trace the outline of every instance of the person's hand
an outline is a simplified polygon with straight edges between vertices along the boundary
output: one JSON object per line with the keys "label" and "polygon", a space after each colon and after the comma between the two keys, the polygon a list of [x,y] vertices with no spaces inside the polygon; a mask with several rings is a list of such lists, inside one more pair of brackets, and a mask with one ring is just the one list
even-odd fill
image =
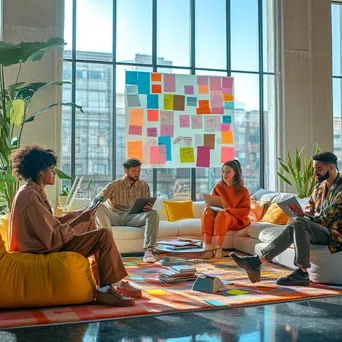
{"label": "person's hand", "polygon": [[153,203],[149,203],[143,207],[143,210],[146,211],[151,211],[153,207]]}
{"label": "person's hand", "polygon": [[93,219],[97,208],[97,206],[91,209],[87,209],[82,212],[79,217],[82,222],[91,221],[89,220]]}
{"label": "person's hand", "polygon": [[292,213],[296,216],[301,217],[305,216],[305,214],[302,208],[298,205],[294,203],[293,203],[289,205],[288,206],[288,207]]}

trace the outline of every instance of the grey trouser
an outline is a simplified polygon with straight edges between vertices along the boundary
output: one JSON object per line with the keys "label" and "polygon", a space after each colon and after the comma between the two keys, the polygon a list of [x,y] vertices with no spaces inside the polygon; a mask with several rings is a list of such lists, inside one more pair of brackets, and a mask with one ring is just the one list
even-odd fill
{"label": "grey trouser", "polygon": [[262,256],[264,256],[267,261],[271,261],[276,256],[280,254],[288,248],[294,242],[295,256],[294,264],[306,269],[311,267],[310,260],[310,244],[323,245],[328,245],[330,237],[329,231],[326,227],[312,221],[306,217],[297,217],[282,233],[281,235],[271,242],[268,246],[261,250]]}
{"label": "grey trouser", "polygon": [[108,208],[105,204],[101,203],[97,209],[96,213],[96,217],[98,224],[100,228],[106,228],[110,230],[112,226],[126,226],[141,227],[145,225],[144,240],[144,249],[155,246],[157,241],[159,226],[159,217],[158,213],[154,210],[144,212],[139,214],[135,214],[117,213]]}

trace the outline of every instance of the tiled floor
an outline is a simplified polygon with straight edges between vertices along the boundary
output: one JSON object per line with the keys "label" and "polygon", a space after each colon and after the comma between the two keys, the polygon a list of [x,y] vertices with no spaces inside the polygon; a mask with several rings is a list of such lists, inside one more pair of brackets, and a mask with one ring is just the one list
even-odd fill
{"label": "tiled floor", "polygon": [[342,341],[342,296],[327,298],[243,308],[216,310],[148,317],[126,319],[88,323],[8,330],[0,332],[0,342],[16,341],[53,342],[64,341],[83,341],[87,342],[110,341],[142,341],[146,342],[165,341],[235,341],[244,342],[279,341],[283,342],[290,341],[307,341],[311,342],[320,341]]}

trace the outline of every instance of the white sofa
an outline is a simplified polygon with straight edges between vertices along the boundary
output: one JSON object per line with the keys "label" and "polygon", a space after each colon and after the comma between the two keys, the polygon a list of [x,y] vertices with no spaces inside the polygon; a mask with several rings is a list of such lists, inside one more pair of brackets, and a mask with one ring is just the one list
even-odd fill
{"label": "white sofa", "polygon": [[[244,229],[239,231],[232,231],[228,232],[224,241],[223,249],[235,249],[250,254],[257,254],[282,232],[286,227],[286,225],[277,225],[265,222],[254,222]],[[204,201],[193,202],[193,212],[195,218],[182,220],[169,223],[162,199],[158,199],[155,204],[154,208],[158,211],[160,218],[159,239],[166,239],[178,237],[187,237],[201,239],[203,238],[200,226],[200,218],[205,206]],[[312,267],[309,269],[310,279],[314,282],[325,283],[342,284],[342,273],[336,271],[336,267],[342,264],[342,253],[330,254],[327,246],[312,245],[311,250],[311,263]],[[126,226],[112,226],[112,232],[119,250],[122,254],[143,252],[144,231],[143,227],[139,228]],[[293,263],[295,251],[292,246],[275,258],[276,262],[291,269],[295,267]],[[267,201],[278,202],[294,195],[286,193],[277,193],[273,192],[262,195],[259,199],[262,201]],[[87,202],[78,199],[73,206],[76,209],[84,206]],[[303,199],[298,201],[305,207],[308,199]]]}

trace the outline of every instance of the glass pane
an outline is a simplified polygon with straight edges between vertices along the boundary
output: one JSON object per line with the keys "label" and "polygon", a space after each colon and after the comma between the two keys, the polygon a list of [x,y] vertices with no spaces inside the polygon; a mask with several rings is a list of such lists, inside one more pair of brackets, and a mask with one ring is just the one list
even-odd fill
{"label": "glass pane", "polygon": [[157,195],[158,197],[177,201],[182,200],[189,200],[191,196],[190,191],[190,169],[182,168],[173,169],[167,168],[169,169],[157,169]]}
{"label": "glass pane", "polygon": [[182,66],[189,66],[190,64],[190,2],[182,0],[174,0],[164,1],[166,0],[157,2],[157,48],[158,64],[164,64],[163,61],[167,60],[171,62],[171,65]]}
{"label": "glass pane", "polygon": [[221,178],[221,168],[196,168],[196,200],[203,200],[203,193],[211,193],[214,186]]}
{"label": "glass pane", "polygon": [[161,73],[168,73],[181,74],[185,74],[189,75],[191,71],[189,70],[191,69],[185,69],[169,68],[164,68],[161,67],[157,68],[157,71]]}
{"label": "glass pane", "polygon": [[64,54],[66,58],[71,58],[72,42],[73,44],[72,37],[72,18],[73,2],[71,1],[65,1],[64,6],[64,39],[67,44],[64,47]]}
{"label": "glass pane", "polygon": [[231,56],[232,70],[258,71],[259,56],[258,51],[258,0],[231,0]]}
{"label": "glass pane", "polygon": [[275,56],[274,33],[275,35],[274,14],[274,0],[263,0],[263,67],[265,72],[274,72]]}
{"label": "glass pane", "polygon": [[152,54],[152,0],[117,0],[117,60],[121,62],[130,62],[150,64],[136,60],[144,60],[143,56],[147,55],[149,58]]}
{"label": "glass pane", "polygon": [[113,43],[112,26],[113,22],[112,17],[113,12],[112,5],[112,0],[97,0],[96,2],[91,0],[83,0],[81,1],[77,1],[77,17],[76,22],[77,26],[76,35],[77,39],[76,40],[77,58],[81,59],[85,59],[105,61],[111,61],[112,57],[112,49]]}
{"label": "glass pane", "polygon": [[332,52],[333,62],[332,60],[333,68],[333,75],[336,76],[341,76],[341,20],[342,6],[333,4],[332,7]]}
{"label": "glass pane", "polygon": [[260,188],[260,129],[259,106],[259,98],[258,75],[248,74],[239,74],[235,73],[232,75],[234,78],[234,87],[235,109],[234,118],[236,158],[241,162],[243,176],[245,183],[251,194]]}
{"label": "glass pane", "polygon": [[206,0],[196,0],[195,17],[195,27],[196,61],[196,68],[204,68],[227,69],[226,58],[226,0],[220,0],[210,1]]}
{"label": "glass pane", "polygon": [[[76,175],[84,177],[79,193],[79,197],[87,197],[91,198],[103,188],[106,184],[112,180],[112,67],[109,65],[89,63],[78,63],[76,67],[76,103],[82,105],[85,113],[76,112],[76,130],[75,134],[76,138],[75,145],[76,152],[75,161],[75,171]],[[91,177],[95,183],[90,186],[87,182]]]}
{"label": "glass pane", "polygon": [[341,93],[342,89],[341,84],[342,81],[339,79],[333,79],[333,123],[334,145],[334,151],[339,161],[339,168],[342,169],[342,137],[341,139],[342,131],[342,116],[341,114],[342,110],[341,97]]}

